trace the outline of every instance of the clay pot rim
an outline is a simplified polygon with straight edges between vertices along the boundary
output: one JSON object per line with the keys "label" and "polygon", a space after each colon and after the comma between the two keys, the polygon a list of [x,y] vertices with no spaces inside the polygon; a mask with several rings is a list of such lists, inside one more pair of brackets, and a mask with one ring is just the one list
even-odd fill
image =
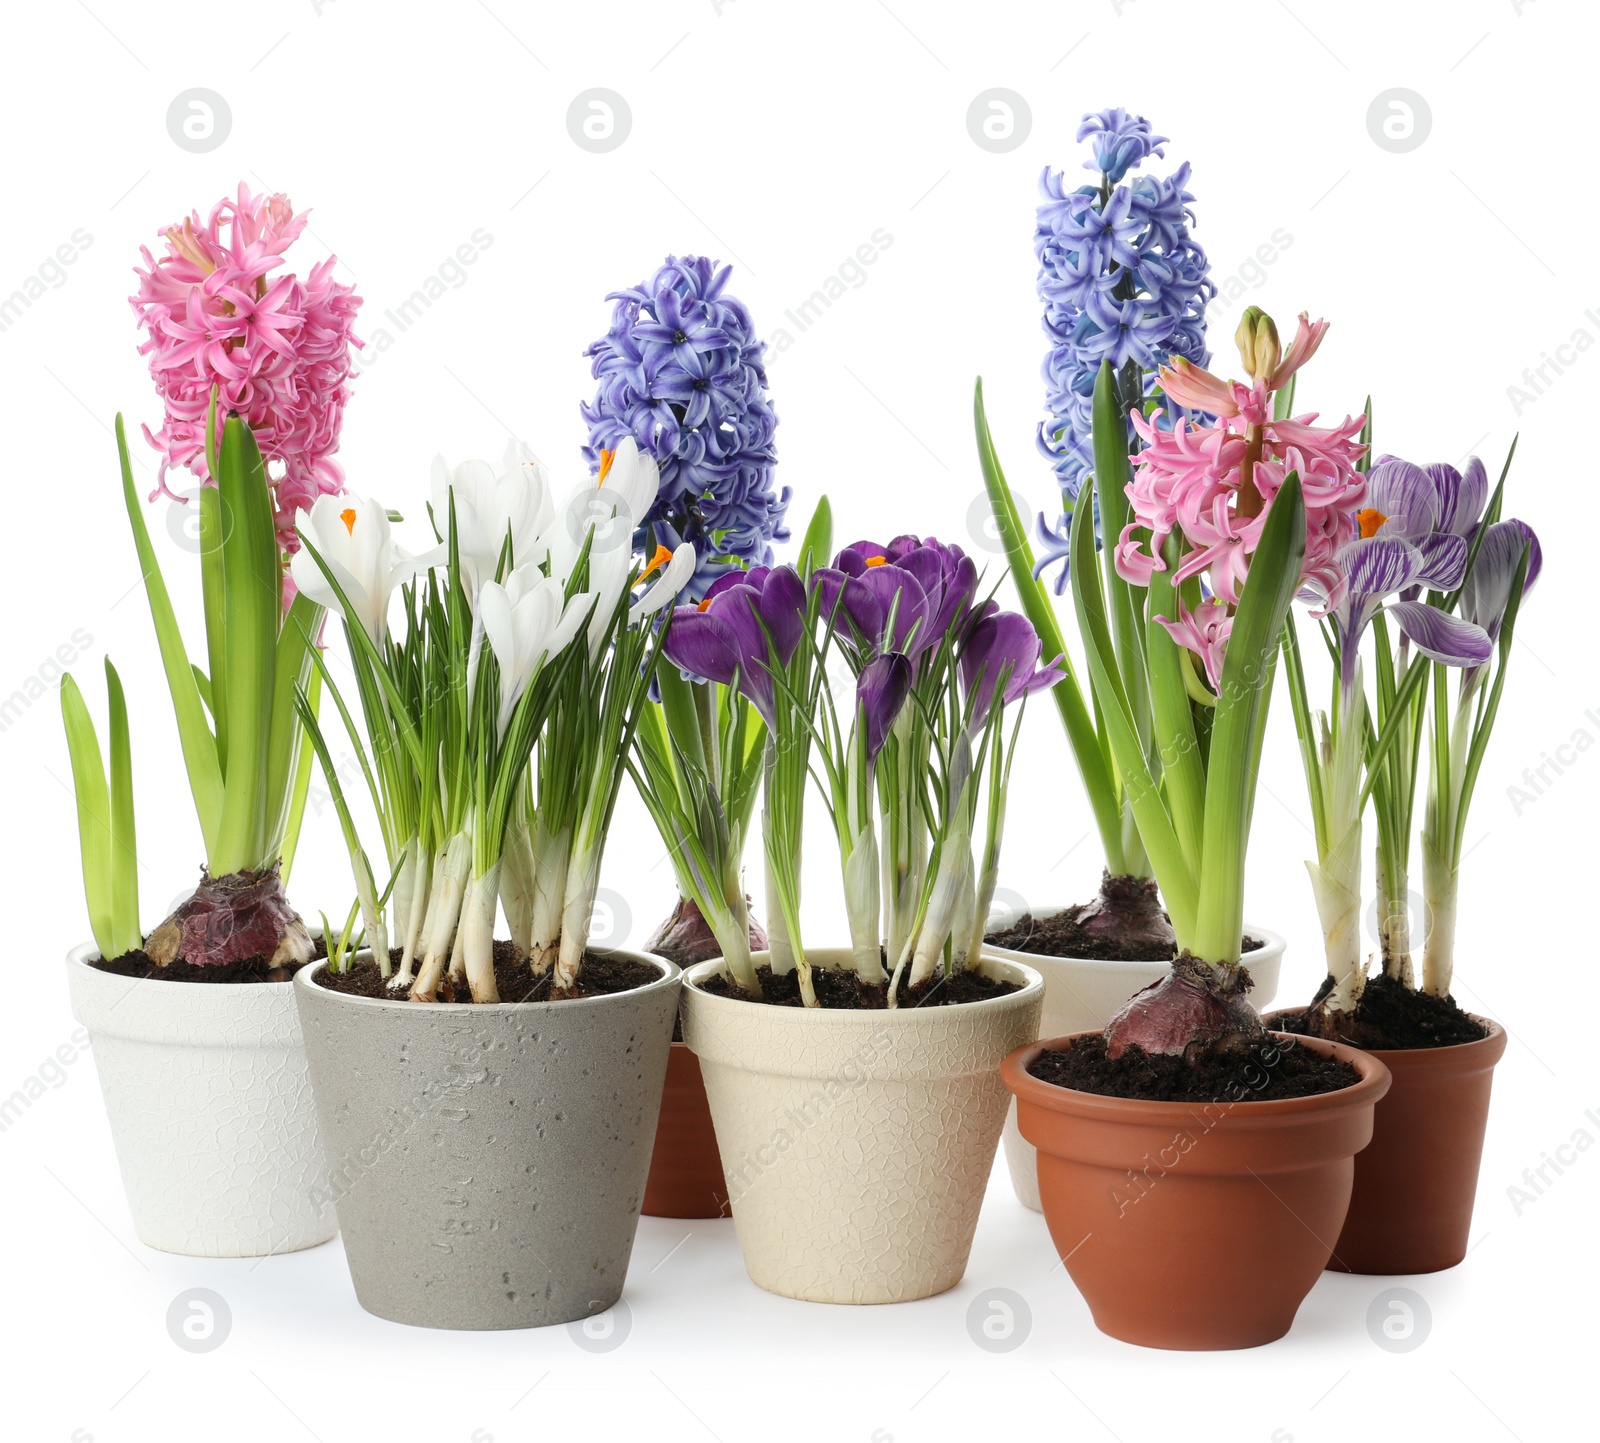
{"label": "clay pot rim", "polygon": [[656,955],[625,947],[590,947],[596,955],[617,956],[653,964],[663,969],[660,977],[639,987],[616,993],[559,1001],[540,1000],[524,1002],[470,1003],[414,1003],[404,997],[394,999],[353,996],[327,988],[313,986],[312,975],[328,964],[329,959],[320,959],[300,969],[286,986],[305,987],[311,996],[357,1007],[416,1013],[420,1016],[503,1015],[561,1008],[563,1016],[571,1008],[590,1008],[624,998],[638,998],[653,991],[675,987],[683,975],[678,965]]}
{"label": "clay pot rim", "polygon": [[[1027,961],[1034,958],[1050,961],[1068,962],[1088,967],[1147,969],[1152,981],[1158,980],[1172,967],[1171,959],[1123,959],[1089,958],[1070,954],[1030,953],[995,945],[986,941],[984,945],[985,952],[1009,961]],[[1261,941],[1264,946],[1241,956],[1241,962],[1248,967],[1251,959],[1269,961],[1283,956],[1287,949],[1287,938],[1273,930],[1246,920],[1242,932]],[[1028,911],[1037,919],[1044,920],[1060,914],[1073,904],[1050,903]],[[1020,915],[1008,908],[1006,913],[992,930],[1001,930],[1014,924]]]}
{"label": "clay pot rim", "polygon": [[[67,954],[67,965],[94,973],[98,976],[132,984],[154,981],[166,986],[207,987],[205,983],[177,982],[157,976],[145,978],[132,978],[102,971],[89,964],[102,959],[95,942],[89,941],[70,948]],[[212,984],[208,990],[244,990],[282,995],[282,990],[294,986],[293,978],[279,982],[258,982],[223,984]],[[310,970],[312,964],[308,964],[302,971]]]}
{"label": "clay pot rim", "polygon": [[[1510,1037],[1503,1027],[1492,1019],[1468,1012],[1467,1016],[1487,1029],[1486,1036],[1476,1040],[1439,1047],[1372,1049],[1351,1048],[1367,1056],[1376,1058],[1388,1065],[1390,1059],[1401,1059],[1409,1071],[1435,1070],[1452,1071],[1467,1065],[1493,1067],[1505,1053]],[[1275,1009],[1262,1017],[1268,1025],[1284,1014],[1305,1010],[1291,1007]],[[1318,1040],[1288,1033],[1302,1041]]]}
{"label": "clay pot rim", "polygon": [[1283,1118],[1369,1106],[1378,1102],[1390,1089],[1390,1072],[1379,1055],[1316,1038],[1277,1032],[1270,1034],[1351,1064],[1360,1074],[1358,1082],[1350,1087],[1306,1097],[1241,1101],[1230,1103],[1159,1101],[1124,1098],[1078,1091],[1042,1081],[1026,1071],[1029,1064],[1044,1050],[1057,1050],[1076,1038],[1100,1034],[1082,1033],[1027,1044],[1008,1055],[1001,1063],[1001,1079],[1019,1101],[1073,1117],[1117,1123],[1180,1124],[1192,1122],[1196,1108],[1226,1105],[1238,1113],[1237,1120],[1270,1123]]}
{"label": "clay pot rim", "polygon": [[[1024,983],[1016,992],[975,1001],[930,1008],[867,1009],[770,1007],[741,996],[725,997],[704,991],[697,983],[725,967],[724,959],[720,957],[693,964],[683,972],[684,991],[693,991],[702,1004],[723,1007],[759,1007],[779,1017],[812,1019],[797,1025],[820,1025],[825,1018],[839,1025],[908,1027],[940,1017],[969,1016],[984,1009],[999,1010],[1028,1005],[1045,991],[1045,977],[1033,967],[986,947],[978,968],[992,976],[997,972],[1022,974],[1004,979]],[[813,967],[840,969],[853,965],[851,948],[807,948],[807,959]],[[765,959],[771,954],[763,949],[752,954],[755,959]]]}

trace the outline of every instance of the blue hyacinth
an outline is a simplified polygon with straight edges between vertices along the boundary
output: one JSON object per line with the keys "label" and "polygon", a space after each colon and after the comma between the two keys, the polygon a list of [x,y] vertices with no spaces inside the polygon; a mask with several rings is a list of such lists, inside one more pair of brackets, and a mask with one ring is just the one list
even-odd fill
{"label": "blue hyacinth", "polygon": [[1071,189],[1061,172],[1043,172],[1034,243],[1039,265],[1038,294],[1045,304],[1043,324],[1051,346],[1043,364],[1048,418],[1039,427],[1038,445],[1054,467],[1063,495],[1063,516],[1053,522],[1039,516],[1039,538],[1043,553],[1035,572],[1061,562],[1057,592],[1065,589],[1067,540],[1071,509],[1085,475],[1093,469],[1092,410],[1095,380],[1103,360],[1120,370],[1131,362],[1143,373],[1145,397],[1159,397],[1155,368],[1177,355],[1206,366],[1205,307],[1215,292],[1204,250],[1191,239],[1187,162],[1167,177],[1140,176],[1124,184],[1125,174],[1152,156],[1163,157],[1166,137],[1155,135],[1146,119],[1115,108],[1083,117],[1076,139],[1092,141],[1093,156],[1085,167],[1100,173],[1100,183]]}
{"label": "blue hyacinth", "polygon": [[611,449],[627,434],[660,465],[660,489],[654,506],[642,520],[638,545],[693,543],[699,564],[683,598],[697,601],[718,577],[732,570],[772,563],[772,544],[790,537],[783,523],[791,493],[773,488],[775,414],[768,393],[762,353],[747,307],[724,291],[731,270],[703,257],[670,257],[651,278],[634,288],[607,296],[616,302],[608,334],[587,349],[599,386],[593,403],[581,407],[590,435],[584,454],[596,470],[601,449]]}

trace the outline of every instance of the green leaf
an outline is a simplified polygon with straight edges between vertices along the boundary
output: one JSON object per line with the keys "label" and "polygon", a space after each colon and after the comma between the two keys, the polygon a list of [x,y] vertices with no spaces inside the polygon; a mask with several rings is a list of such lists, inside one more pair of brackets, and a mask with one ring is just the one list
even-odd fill
{"label": "green leaf", "polygon": [[[312,755],[311,747],[302,745],[298,749],[296,767],[288,800],[287,816],[281,841],[277,847],[281,885],[287,887],[297,849],[309,789]],[[321,686],[321,674],[312,674],[305,685],[311,712],[315,715],[319,705]],[[362,762],[365,767],[365,756],[362,752]]]}
{"label": "green leaf", "polygon": [[105,662],[109,707],[109,871],[113,957],[139,948],[144,940],[140,929],[137,846],[128,717],[123,687],[109,656]]}
{"label": "green leaf", "polygon": [[102,755],[94,725],[73,676],[64,675],[61,688],[62,713],[74,781],[84,893],[93,935],[102,957],[109,959],[119,955],[114,928],[111,871],[111,811]]}
{"label": "green leaf", "polygon": [[1531,545],[1524,548],[1514,575],[1498,639],[1498,655],[1496,673],[1486,701],[1473,728],[1468,752],[1463,769],[1460,796],[1454,821],[1454,834],[1450,844],[1452,861],[1459,866],[1467,816],[1490,736],[1498,713],[1511,654],[1513,637],[1522,601],[1531,554]]}
{"label": "green leaf", "polygon": [[1115,780],[1103,754],[1096,728],[1045,587],[1033,575],[1034,558],[1025,528],[1000,465],[988,426],[983,399],[981,378],[975,385],[974,416],[979,460],[995,521],[1022,608],[1041,640],[1045,660],[1059,656],[1064,675],[1051,691],[1092,807],[1109,871],[1120,874],[1128,871],[1123,845],[1121,808]]}
{"label": "green leaf", "polygon": [[[1127,416],[1120,400],[1116,375],[1109,361],[1104,361],[1097,376],[1093,400],[1093,438],[1095,493],[1099,501],[1101,546],[1099,552],[1112,637],[1133,721],[1150,754],[1151,706],[1144,651],[1143,592],[1123,579],[1115,566],[1116,546],[1131,516],[1125,489],[1131,481]],[[1152,772],[1159,770],[1155,758],[1151,758]]]}
{"label": "green leaf", "polygon": [[1098,709],[1141,840],[1180,938],[1193,921],[1196,902],[1194,872],[1190,869],[1158,783],[1149,770],[1143,742],[1137,730],[1118,665],[1094,554],[1093,483],[1087,481],[1074,510],[1071,534],[1071,576],[1079,626]]}
{"label": "green leaf", "polygon": [[207,723],[205,709],[149,536],[132,474],[122,416],[118,414],[115,424],[124,498],[175,714],[189,783],[208,856],[216,843],[224,802],[224,784],[215,739]]}
{"label": "green leaf", "polygon": [[301,773],[304,748],[294,699],[298,690],[306,688],[313,670],[307,638],[316,636],[325,615],[323,608],[302,593],[297,594],[278,632],[275,649],[270,728],[267,745],[264,832],[264,862],[278,855],[291,824],[296,784]]}
{"label": "green leaf", "polygon": [[209,862],[213,876],[264,866],[270,859],[265,856],[269,744],[281,599],[281,578],[270,491],[262,458],[250,428],[237,416],[229,416],[221,438],[219,489],[228,523],[222,545],[224,576],[224,611],[228,658],[223,701],[229,732],[223,805]]}
{"label": "green leaf", "polygon": [[829,565],[833,556],[833,520],[831,506],[827,496],[823,495],[819,498],[802,540],[798,569],[803,578],[809,578],[815,569]]}
{"label": "green leaf", "polygon": [[[1169,536],[1163,555],[1167,569],[1153,572],[1148,590],[1148,620],[1145,642],[1154,737],[1166,790],[1167,804],[1189,871],[1198,876],[1201,852],[1206,789],[1205,767],[1194,724],[1186,650],[1177,643],[1155,617],[1177,618],[1180,603],[1171,579],[1181,557],[1181,542],[1175,533]],[[1102,498],[1101,516],[1107,515]]]}
{"label": "green leaf", "polygon": [[1179,942],[1204,960],[1223,964],[1238,961],[1243,921],[1244,868],[1260,738],[1283,625],[1299,581],[1306,543],[1305,514],[1298,475],[1291,472],[1274,498],[1236,610],[1223,668],[1209,754],[1202,866],[1199,879],[1199,908],[1192,940],[1179,933]]}
{"label": "green leaf", "polygon": [[[225,575],[222,542],[227,530],[227,518],[218,486],[202,487],[199,498],[202,593],[211,686],[205,697],[214,721],[219,765],[225,769],[227,749],[226,702],[227,649],[225,615]],[[215,396],[213,392],[212,404],[214,417]]]}

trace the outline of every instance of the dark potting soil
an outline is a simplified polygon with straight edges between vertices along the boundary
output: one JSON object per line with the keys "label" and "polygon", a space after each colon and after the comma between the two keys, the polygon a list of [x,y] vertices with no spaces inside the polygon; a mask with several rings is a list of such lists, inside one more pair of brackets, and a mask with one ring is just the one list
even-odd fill
{"label": "dark potting soil", "polygon": [[[133,950],[111,960],[97,959],[88,964],[96,969],[116,975],[169,982],[217,984],[257,984],[289,981],[307,963],[288,966],[269,967],[265,958],[258,957],[218,966],[199,966],[179,960],[160,967],[142,950]],[[312,963],[327,956],[325,940],[314,935]]]}
{"label": "dark potting soil", "polygon": [[[648,963],[586,951],[580,968],[577,987],[569,991],[552,991],[553,970],[534,978],[526,960],[518,958],[514,945],[506,939],[494,942],[495,981],[501,1003],[542,1001],[557,1002],[621,993],[644,986],[661,978],[661,971]],[[390,990],[374,961],[364,960],[353,963],[347,971],[335,973],[326,968],[314,978],[318,985],[341,994],[400,1001],[406,994]],[[458,987],[447,975],[440,986],[438,1001],[470,1003],[474,1000],[464,981]],[[390,949],[391,967],[398,968],[402,949]]]}
{"label": "dark potting soil", "polygon": [[[1032,955],[1104,961],[1173,960],[1178,953],[1173,944],[1164,958],[1151,958],[1148,943],[1142,941],[1130,946],[1115,938],[1108,938],[1085,932],[1078,921],[1088,904],[1075,904],[1050,917],[1038,919],[1028,912],[1011,926],[987,935],[985,941],[990,945]],[[1264,942],[1245,935],[1240,946],[1245,954],[1264,947]]]}
{"label": "dark potting soil", "polygon": [[[958,1005],[1003,996],[1021,990],[1021,984],[995,981],[972,971],[961,971],[949,977],[936,976],[913,988],[902,986],[898,993],[899,1007],[910,1007]],[[818,1002],[823,1009],[858,1010],[881,1010],[887,1007],[887,984],[863,985],[853,970],[813,967],[811,975]],[[803,1007],[797,970],[775,975],[768,965],[757,967],[757,977],[762,990],[761,1004],[789,1007]],[[721,973],[698,985],[710,995],[752,1001],[737,984]]]}
{"label": "dark potting soil", "polygon": [[1360,1080],[1355,1067],[1269,1035],[1247,1043],[1205,1049],[1192,1059],[1185,1056],[1150,1055],[1132,1045],[1115,1061],[1108,1057],[1104,1039],[1097,1034],[1075,1038],[1069,1048],[1043,1051],[1028,1067],[1029,1073],[1043,1082],[1081,1092],[1138,1100],[1207,1103],[1275,1100],[1316,1095],[1348,1088]]}
{"label": "dark potting soil", "polygon": [[[1273,1024],[1279,1030],[1348,1043],[1368,1051],[1425,1049],[1459,1045],[1482,1040],[1488,1033],[1484,1025],[1462,1010],[1449,995],[1443,998],[1411,990],[1398,980],[1382,974],[1367,981],[1355,1011],[1349,1014],[1327,1013],[1315,1007],[1280,1015]],[[1325,982],[1318,999],[1328,991],[1332,980]]]}

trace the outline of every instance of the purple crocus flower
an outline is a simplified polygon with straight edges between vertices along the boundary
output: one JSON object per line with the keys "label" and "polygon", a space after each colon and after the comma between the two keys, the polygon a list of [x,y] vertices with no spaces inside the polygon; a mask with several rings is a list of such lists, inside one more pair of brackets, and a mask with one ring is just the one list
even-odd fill
{"label": "purple crocus flower", "polygon": [[856,700],[859,722],[865,726],[868,763],[875,761],[910,693],[914,671],[911,660],[902,652],[888,651],[873,657],[862,669],[857,679]]}
{"label": "purple crocus flower", "polygon": [[[1341,681],[1346,689],[1353,687],[1361,635],[1378,612],[1387,611],[1418,651],[1436,662],[1466,668],[1483,663],[1492,651],[1492,642],[1482,626],[1417,600],[1401,599],[1386,603],[1386,598],[1428,586],[1440,587],[1442,583],[1423,549],[1402,537],[1378,535],[1349,542],[1336,556],[1340,579],[1336,597],[1325,607],[1338,633],[1342,664]],[[1459,575],[1459,563],[1447,558],[1444,564],[1454,567]]]}
{"label": "purple crocus flower", "polygon": [[1542,569],[1542,552],[1537,536],[1527,524],[1514,518],[1495,523],[1488,528],[1462,594],[1462,609],[1465,616],[1484,630],[1491,640],[1497,640],[1509,601],[1517,565],[1525,547],[1530,553],[1523,594],[1531,591]]}
{"label": "purple crocus flower", "polygon": [[[884,546],[864,540],[840,550],[832,566],[814,572],[813,585],[821,591],[823,616],[833,616],[836,606],[841,620],[840,639],[848,648],[867,655],[883,650],[906,651],[913,662],[937,650],[947,635],[959,636],[969,623],[978,581],[976,566],[959,547],[903,534]],[[891,611],[894,617],[894,635],[887,635]]]}
{"label": "purple crocus flower", "polygon": [[753,703],[770,727],[775,725],[776,688],[772,673],[787,666],[803,638],[806,609],[806,590],[793,566],[751,568],[749,572],[730,573],[720,578],[697,607],[682,607],[674,611],[662,649],[668,661],[707,681],[730,685],[737,679],[738,690]]}
{"label": "purple crocus flower", "polygon": [[1042,646],[1034,627],[1023,614],[1003,611],[987,615],[977,622],[964,642],[960,658],[961,678],[971,712],[968,732],[975,736],[987,726],[1003,678],[1004,687],[999,696],[999,706],[1010,705],[1032,692],[1054,685],[1061,677],[1060,657],[1039,668]]}
{"label": "purple crocus flower", "polygon": [[1433,481],[1439,502],[1438,530],[1466,537],[1474,530],[1488,497],[1489,489],[1485,468],[1479,458],[1471,457],[1464,472],[1446,463],[1431,463],[1425,468]]}
{"label": "purple crocus flower", "polygon": [[1462,583],[1469,548],[1465,535],[1441,523],[1445,503],[1450,504],[1452,517],[1470,500],[1453,468],[1439,468],[1453,474],[1457,485],[1451,490],[1447,479],[1443,487],[1433,468],[1423,468],[1397,458],[1385,457],[1373,468],[1368,481],[1367,507],[1360,513],[1363,535],[1404,540],[1421,550],[1425,564],[1415,584],[1449,592]]}

